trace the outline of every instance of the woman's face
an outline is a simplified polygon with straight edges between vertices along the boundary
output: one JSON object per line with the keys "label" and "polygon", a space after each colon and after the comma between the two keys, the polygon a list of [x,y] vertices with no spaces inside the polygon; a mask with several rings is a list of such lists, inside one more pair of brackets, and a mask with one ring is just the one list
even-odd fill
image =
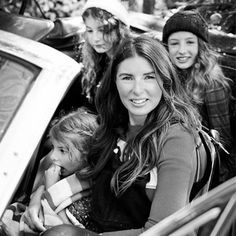
{"label": "woman's face", "polygon": [[[87,39],[89,43],[97,53],[107,53],[109,56],[109,52],[113,50],[112,49],[113,43],[116,37],[115,36],[115,32],[112,32],[110,37],[108,38],[111,40],[105,40],[104,37],[104,26],[102,22],[97,19],[92,17],[93,16],[89,16],[85,18],[84,22],[86,26],[86,33]],[[112,37],[112,41],[111,39]]]}
{"label": "woman's face", "polygon": [[128,110],[130,123],[132,125],[143,125],[145,120],[147,116],[152,110],[156,108],[160,101],[162,96],[162,91],[158,83],[162,83],[160,77],[156,77],[154,70],[151,64],[144,58],[139,56],[134,56],[136,57],[129,58],[120,63],[117,73],[116,78],[116,84],[120,98],[123,104]]}
{"label": "woman's face", "polygon": [[174,33],[169,36],[168,41],[168,48],[170,56],[174,64],[180,69],[186,69],[190,67],[195,63],[197,55],[198,55],[198,40],[197,36],[190,32],[184,31],[180,31]]}
{"label": "woman's face", "polygon": [[52,140],[52,145],[53,147],[50,153],[50,157],[53,163],[53,164],[58,165],[61,169],[61,176],[65,177],[73,173],[81,166],[82,162],[82,153],[78,150],[74,148],[75,154],[74,156],[70,155],[68,148],[64,145],[60,143],[59,144],[56,140]]}

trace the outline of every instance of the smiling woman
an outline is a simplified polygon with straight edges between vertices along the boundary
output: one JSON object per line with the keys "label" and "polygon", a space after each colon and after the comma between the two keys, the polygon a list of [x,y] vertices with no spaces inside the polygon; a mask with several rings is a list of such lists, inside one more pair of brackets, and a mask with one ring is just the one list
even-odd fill
{"label": "smiling woman", "polygon": [[[199,142],[198,131],[201,127],[198,113],[190,103],[182,90],[176,73],[165,49],[160,43],[153,39],[143,36],[127,38],[122,41],[113,58],[97,93],[96,102],[98,110],[100,125],[88,156],[88,160],[94,168],[82,177],[92,177],[93,181],[92,190],[92,198],[91,221],[97,228],[96,232],[106,235],[138,235],[150,227],[184,206],[190,201],[190,195],[193,184],[202,178],[205,168],[205,150]],[[199,167],[197,159],[198,154],[201,158]]]}
{"label": "smiling woman", "polygon": [[[146,36],[128,37],[122,41],[113,57],[96,96],[96,103],[98,111],[99,126],[95,134],[88,156],[88,162],[92,167],[89,172],[78,174],[79,178],[87,179],[92,177],[90,224],[86,227],[88,236],[91,230],[104,235],[138,235],[155,224],[186,205],[191,201],[192,190],[195,183],[204,179],[206,167],[206,150],[199,137],[201,127],[198,112],[191,104],[181,86],[167,52],[160,42]],[[56,236],[59,229],[62,234],[70,236],[77,232],[77,227],[69,227],[65,225],[56,227],[51,230],[46,230],[45,235]],[[28,218],[32,220],[30,226],[35,228],[39,223],[35,216],[40,214],[38,203],[28,207]]]}
{"label": "smiling woman", "polygon": [[[138,56],[134,56],[136,57],[128,58],[120,63],[117,73],[116,85],[118,90],[121,101],[128,111],[129,115],[129,122],[131,126],[139,125],[143,125],[149,113],[156,108],[160,101],[162,96],[162,91],[159,85],[162,81],[156,77],[155,73],[151,64],[145,58]],[[134,68],[133,65],[137,65]]]}

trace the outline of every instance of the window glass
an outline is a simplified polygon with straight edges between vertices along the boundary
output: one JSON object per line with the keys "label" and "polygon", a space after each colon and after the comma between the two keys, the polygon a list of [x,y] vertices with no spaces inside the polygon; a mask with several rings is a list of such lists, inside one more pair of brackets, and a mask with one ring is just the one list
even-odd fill
{"label": "window glass", "polygon": [[0,54],[0,141],[4,134],[10,122],[24,98],[27,91],[29,91],[31,83],[39,72],[39,69],[24,61],[20,61],[19,59],[15,58],[8,57]]}

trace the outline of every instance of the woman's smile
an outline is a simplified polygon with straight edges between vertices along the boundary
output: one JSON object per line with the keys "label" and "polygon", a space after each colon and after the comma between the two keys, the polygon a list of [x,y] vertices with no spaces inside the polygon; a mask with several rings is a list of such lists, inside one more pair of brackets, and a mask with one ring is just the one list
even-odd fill
{"label": "woman's smile", "polygon": [[[144,58],[139,56],[128,58],[123,61],[119,65],[116,79],[116,83],[120,98],[123,104],[128,110],[130,123],[132,125],[138,125],[143,124],[147,116],[159,103],[162,96],[162,91],[159,85],[158,81],[160,80],[155,73],[153,68],[149,61]],[[132,65],[136,65],[135,67]]]}
{"label": "woman's smile", "polygon": [[145,105],[148,100],[149,99],[131,99],[131,102],[136,106],[141,106]]}

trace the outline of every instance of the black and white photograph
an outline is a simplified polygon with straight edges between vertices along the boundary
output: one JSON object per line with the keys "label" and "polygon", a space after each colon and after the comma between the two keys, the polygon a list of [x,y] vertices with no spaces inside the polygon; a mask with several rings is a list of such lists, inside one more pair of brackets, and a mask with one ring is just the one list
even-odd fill
{"label": "black and white photograph", "polygon": [[0,236],[211,236],[236,236],[236,0],[0,0]]}

